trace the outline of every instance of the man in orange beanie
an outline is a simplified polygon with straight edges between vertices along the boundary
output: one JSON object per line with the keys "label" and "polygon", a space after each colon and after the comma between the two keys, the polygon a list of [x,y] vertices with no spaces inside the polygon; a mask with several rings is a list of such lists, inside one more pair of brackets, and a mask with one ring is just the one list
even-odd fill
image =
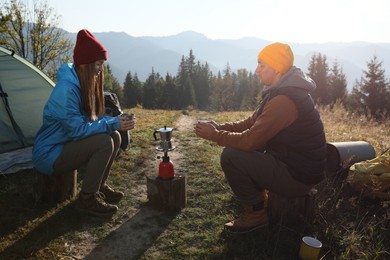
{"label": "man in orange beanie", "polygon": [[298,68],[294,66],[294,55],[289,45],[283,43],[275,42],[263,48],[258,55],[258,64],[256,70],[259,79],[264,86],[263,99],[251,116],[240,121],[220,124],[213,121],[197,123],[194,128],[195,133],[200,137],[213,141],[220,145],[225,147],[221,155],[221,166],[228,182],[234,194],[243,205],[244,211],[237,219],[227,222],[224,227],[228,231],[238,233],[246,233],[268,224],[267,199],[267,190],[289,197],[303,196],[316,184],[324,178],[323,172],[326,160],[326,141],[322,122],[310,94],[316,87],[315,83]]}

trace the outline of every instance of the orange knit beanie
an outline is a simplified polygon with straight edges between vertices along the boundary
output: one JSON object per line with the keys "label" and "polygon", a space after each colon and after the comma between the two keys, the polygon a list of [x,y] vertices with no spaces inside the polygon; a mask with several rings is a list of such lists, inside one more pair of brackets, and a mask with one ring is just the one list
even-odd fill
{"label": "orange knit beanie", "polygon": [[287,72],[292,66],[294,62],[294,55],[289,45],[279,42],[275,42],[265,47],[260,51],[258,55],[258,59],[262,61],[275,70],[283,74]]}

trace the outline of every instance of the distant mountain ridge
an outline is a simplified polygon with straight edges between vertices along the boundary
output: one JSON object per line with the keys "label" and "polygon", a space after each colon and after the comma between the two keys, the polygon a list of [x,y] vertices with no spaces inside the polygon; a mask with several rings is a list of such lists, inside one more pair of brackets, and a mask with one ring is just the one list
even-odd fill
{"label": "distant mountain ridge", "polygon": [[[243,68],[254,73],[257,63],[257,55],[261,48],[272,42],[252,37],[248,37],[235,40],[226,40],[222,39],[212,40],[200,33],[188,31],[175,35],[160,37],[145,36],[141,37],[135,37],[122,32],[93,33],[109,51],[109,63],[114,75],[122,85],[128,72],[137,73],[139,80],[144,81],[153,70],[163,76],[167,74],[176,75],[182,56],[187,56],[192,48],[195,58],[203,64],[207,62],[214,74],[225,69],[228,63],[232,70]],[[326,55],[328,64],[331,69],[334,61],[338,61],[347,77],[349,90],[363,75],[363,70],[367,70],[367,64],[375,55],[383,62],[382,67],[385,71],[386,77],[390,79],[390,43],[380,43],[360,42],[342,43],[332,42],[319,44],[313,43],[303,44],[287,42],[291,45],[295,54],[295,65],[302,68],[306,73],[310,59],[314,53],[320,53]],[[76,33],[70,33],[69,38],[74,41],[76,37]]]}

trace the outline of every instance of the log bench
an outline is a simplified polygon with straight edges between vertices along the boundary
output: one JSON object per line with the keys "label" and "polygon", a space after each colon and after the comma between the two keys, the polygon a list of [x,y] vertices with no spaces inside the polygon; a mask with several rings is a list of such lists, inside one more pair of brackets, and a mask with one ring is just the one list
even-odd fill
{"label": "log bench", "polygon": [[33,171],[34,176],[33,191],[33,196],[35,204],[42,202],[51,203],[60,203],[77,196],[77,169],[71,172],[61,173],[53,173],[52,175],[48,175],[40,172],[34,168]]}
{"label": "log bench", "polygon": [[281,221],[281,220],[285,223],[296,223],[302,221],[308,222],[312,222],[314,218],[315,210],[315,198],[317,193],[317,189],[313,188],[304,196],[298,197],[289,198],[269,191],[268,206],[270,221],[275,222]]}

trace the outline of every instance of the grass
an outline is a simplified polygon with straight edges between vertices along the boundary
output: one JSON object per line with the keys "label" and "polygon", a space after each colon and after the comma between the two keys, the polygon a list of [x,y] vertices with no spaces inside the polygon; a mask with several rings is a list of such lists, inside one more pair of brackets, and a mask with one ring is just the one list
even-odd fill
{"label": "grass", "polygon": [[[174,131],[173,136],[177,141],[182,156],[179,163],[175,164],[175,172],[186,173],[187,187],[187,206],[176,214],[165,213],[153,215],[146,223],[136,225],[138,230],[148,232],[149,239],[132,256],[136,259],[297,259],[301,236],[310,235],[319,238],[322,242],[321,256],[325,259],[388,259],[390,255],[390,220],[389,202],[366,199],[352,190],[345,181],[347,170],[341,171],[334,177],[329,177],[318,186],[317,205],[315,217],[313,223],[300,223],[293,225],[271,225],[267,228],[246,235],[232,236],[223,232],[223,223],[239,214],[239,206],[232,198],[232,194],[219,165],[219,158],[222,148],[210,142],[197,138],[190,129],[186,131]],[[0,177],[0,259],[76,259],[86,255],[97,246],[111,239],[127,225],[133,223],[138,213],[147,208],[147,201],[145,183],[145,174],[150,174],[150,164],[158,164],[152,132],[166,125],[173,126],[175,121],[183,114],[195,118],[209,118],[220,122],[237,120],[252,113],[250,111],[213,113],[193,110],[177,111],[147,110],[135,107],[134,111],[137,117],[137,128],[132,132],[133,142],[129,150],[121,154],[114,164],[110,180],[113,186],[126,191],[126,198],[120,202],[118,213],[110,220],[97,220],[74,212],[72,200],[59,205],[40,204],[34,207],[31,196],[32,174],[28,171]],[[390,147],[390,124],[386,122],[380,124],[366,118],[348,114],[340,107],[336,107],[332,110],[325,108],[320,109],[327,136],[328,142],[363,140],[369,142],[379,154]],[[153,220],[160,229],[151,232],[147,224]]]}

